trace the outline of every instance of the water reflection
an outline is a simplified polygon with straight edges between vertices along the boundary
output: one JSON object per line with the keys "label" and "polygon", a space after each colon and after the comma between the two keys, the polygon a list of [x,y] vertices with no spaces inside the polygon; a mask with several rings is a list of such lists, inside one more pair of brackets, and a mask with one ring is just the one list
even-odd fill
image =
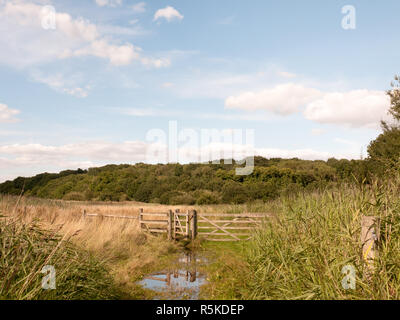
{"label": "water reflection", "polygon": [[198,267],[203,263],[206,263],[206,259],[200,257],[194,252],[186,252],[178,258],[177,263],[168,270],[154,273],[145,277],[139,284],[146,288],[160,293],[162,295],[154,297],[157,299],[161,298],[166,299],[198,299],[199,291],[200,287],[206,282],[205,277],[202,273],[198,271]]}

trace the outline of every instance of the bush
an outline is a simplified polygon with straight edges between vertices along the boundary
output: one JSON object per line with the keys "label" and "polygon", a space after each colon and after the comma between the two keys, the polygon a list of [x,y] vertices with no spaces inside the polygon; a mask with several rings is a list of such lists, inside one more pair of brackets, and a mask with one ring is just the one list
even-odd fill
{"label": "bush", "polygon": [[221,202],[219,195],[215,193],[207,191],[203,191],[197,198],[196,204],[199,205],[206,205],[217,204]]}
{"label": "bush", "polygon": [[84,194],[77,192],[68,192],[63,198],[63,200],[78,201],[82,201],[86,200],[85,194]]}
{"label": "bush", "polygon": [[174,205],[178,205],[182,204],[187,205],[191,205],[195,204],[195,199],[192,195],[188,194],[183,194],[181,195],[175,196],[169,199],[169,204]]}

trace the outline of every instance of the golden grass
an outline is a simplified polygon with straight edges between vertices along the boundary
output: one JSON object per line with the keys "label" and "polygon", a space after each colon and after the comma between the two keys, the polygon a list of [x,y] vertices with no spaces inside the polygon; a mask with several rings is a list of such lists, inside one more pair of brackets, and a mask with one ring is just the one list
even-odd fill
{"label": "golden grass", "polygon": [[[54,201],[28,198],[21,198],[6,196],[0,196],[0,214],[26,223],[38,221],[43,229],[56,231],[64,237],[70,238],[72,242],[80,247],[93,253],[100,259],[106,263],[117,284],[124,286],[130,296],[142,298],[131,290],[139,289],[134,284],[145,273],[155,268],[165,259],[177,250],[177,246],[161,237],[141,233],[137,219],[122,219],[91,217],[83,217],[83,209],[90,213],[120,215],[137,217],[141,206],[137,205],[117,204],[107,204]],[[152,207],[152,213],[160,210],[162,206]],[[146,211],[150,212],[147,207]]]}

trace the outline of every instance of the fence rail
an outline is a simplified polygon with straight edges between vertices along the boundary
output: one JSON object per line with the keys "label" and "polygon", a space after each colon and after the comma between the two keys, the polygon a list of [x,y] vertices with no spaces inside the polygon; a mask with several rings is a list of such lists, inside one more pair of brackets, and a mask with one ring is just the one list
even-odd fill
{"label": "fence rail", "polygon": [[175,240],[186,239],[193,240],[199,237],[208,241],[241,241],[251,239],[254,231],[262,225],[263,220],[271,217],[271,214],[263,213],[251,213],[235,214],[225,213],[199,213],[195,210],[188,210],[182,213],[178,208],[174,211],[170,210],[167,212],[155,212],[150,213],[140,209],[138,217],[130,216],[109,215],[95,214],[89,214],[84,210],[83,217],[93,217],[131,219],[139,220],[139,224],[141,229],[151,233],[166,233],[169,240]]}

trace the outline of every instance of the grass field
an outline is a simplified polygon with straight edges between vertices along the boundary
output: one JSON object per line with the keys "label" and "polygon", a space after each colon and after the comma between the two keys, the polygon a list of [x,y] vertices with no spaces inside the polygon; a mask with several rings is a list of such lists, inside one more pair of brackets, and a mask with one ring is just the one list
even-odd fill
{"label": "grass field", "polygon": [[[24,299],[39,298],[69,298],[78,299],[85,297],[96,299],[116,298],[151,299],[151,293],[134,284],[144,275],[169,264],[172,258],[181,251],[180,244],[169,243],[163,238],[139,232],[138,220],[88,218],[82,218],[82,212],[137,216],[140,208],[145,208],[146,212],[165,212],[170,209],[188,210],[194,208],[200,212],[218,213],[273,212],[277,218],[272,219],[256,232],[252,241],[231,244],[221,243],[196,242],[195,246],[212,254],[214,259],[207,268],[208,284],[202,288],[202,297],[210,299],[400,299],[400,202],[399,198],[400,180],[394,179],[387,183],[376,183],[371,186],[344,185],[336,190],[326,190],[283,197],[267,203],[256,203],[241,205],[195,206],[176,206],[148,205],[140,203],[95,203],[54,201],[3,196],[0,201],[1,214],[6,217],[1,219],[2,262],[2,273],[9,276],[2,277],[0,296],[4,298]],[[360,220],[363,215],[379,216],[381,220],[381,239],[374,273],[368,275],[361,253],[360,230]],[[35,289],[38,285],[36,277],[42,265],[49,260],[54,261],[61,273],[66,275],[57,292],[45,296]],[[341,284],[343,277],[342,268],[348,264],[356,268],[356,290],[344,290]],[[83,284],[76,290],[69,290],[68,281],[74,281],[77,268],[84,271]],[[35,249],[28,249],[30,243]]]}

